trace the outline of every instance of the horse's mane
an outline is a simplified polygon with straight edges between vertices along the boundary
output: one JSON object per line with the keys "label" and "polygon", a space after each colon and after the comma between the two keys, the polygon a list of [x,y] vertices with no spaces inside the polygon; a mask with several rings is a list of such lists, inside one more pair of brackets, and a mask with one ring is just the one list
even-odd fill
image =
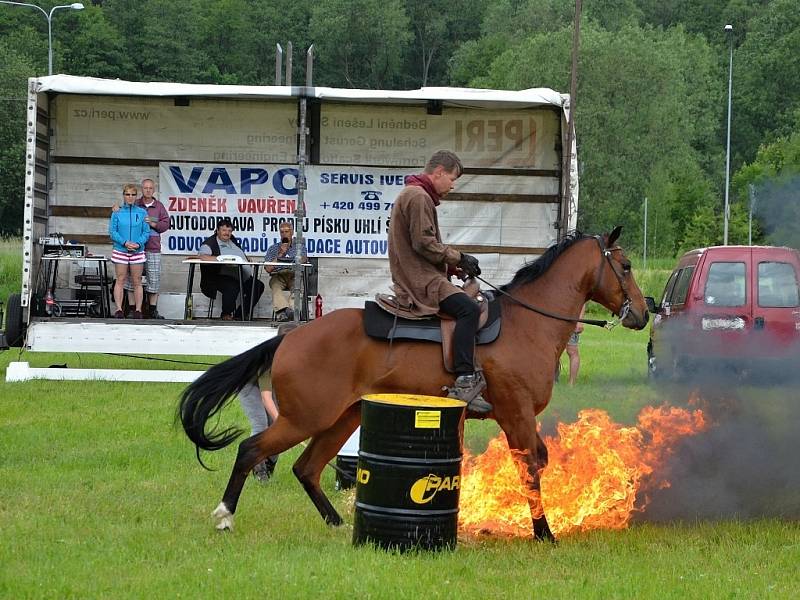
{"label": "horse's mane", "polygon": [[510,282],[500,287],[501,290],[509,292],[518,287],[532,282],[542,275],[564,251],[579,241],[591,237],[576,230],[566,234],[559,242],[550,246],[540,257],[533,261],[525,264],[518,270]]}

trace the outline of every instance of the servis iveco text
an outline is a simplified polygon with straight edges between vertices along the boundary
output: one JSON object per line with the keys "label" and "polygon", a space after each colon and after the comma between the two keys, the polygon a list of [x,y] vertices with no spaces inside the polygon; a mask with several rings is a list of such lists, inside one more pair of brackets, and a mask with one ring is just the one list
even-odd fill
{"label": "servis iveco text", "polygon": [[[278,235],[280,223],[294,219],[298,194],[297,184],[298,170],[296,166],[284,165],[267,166],[161,163],[159,170],[161,196],[170,215],[170,229],[162,238],[164,253],[179,254],[195,253],[206,238],[215,230],[218,220],[224,217],[230,218],[244,251],[249,254],[263,254],[268,247],[280,241]],[[305,169],[308,186],[305,196],[305,218],[302,225],[307,249],[310,255],[326,257],[385,257],[387,253],[387,233],[392,204],[404,185],[405,177],[416,169],[401,169],[309,166]]]}

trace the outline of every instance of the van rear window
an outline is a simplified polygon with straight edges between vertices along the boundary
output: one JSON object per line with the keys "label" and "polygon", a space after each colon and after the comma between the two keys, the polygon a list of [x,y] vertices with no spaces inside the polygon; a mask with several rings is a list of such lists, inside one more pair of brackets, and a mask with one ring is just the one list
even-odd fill
{"label": "van rear window", "polygon": [[797,278],[793,265],[781,262],[761,262],[758,266],[758,304],[762,307],[795,307],[800,305]]}
{"label": "van rear window", "polygon": [[743,306],[746,302],[746,270],[744,262],[714,262],[709,267],[704,296],[706,304],[716,306]]}

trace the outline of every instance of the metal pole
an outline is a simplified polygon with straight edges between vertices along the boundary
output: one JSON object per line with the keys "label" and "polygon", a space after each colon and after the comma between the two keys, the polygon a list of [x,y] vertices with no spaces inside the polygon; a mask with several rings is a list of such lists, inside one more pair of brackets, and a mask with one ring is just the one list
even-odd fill
{"label": "metal pole", "polygon": [[647,230],[648,208],[648,200],[646,196],[644,199],[644,232],[643,255],[643,269],[647,269]]}
{"label": "metal pole", "polygon": [[572,206],[571,183],[572,148],[574,137],[575,117],[577,102],[577,81],[578,59],[580,32],[581,0],[575,0],[575,10],[572,52],[572,68],[570,90],[570,101],[568,126],[566,144],[562,151],[563,167],[563,183],[564,187],[561,218],[559,224],[558,239],[562,238],[567,232],[569,227],[570,213]]}
{"label": "metal pole", "polygon": [[727,123],[726,162],[725,186],[724,209],[724,220],[723,245],[728,245],[729,211],[729,190],[730,168],[730,146],[731,124],[732,76],[733,44],[733,38],[732,34],[733,26],[729,24],[724,27],[729,40],[730,53],[729,60],[728,102]]}
{"label": "metal pole", "polygon": [[52,51],[52,17],[53,13],[57,7],[53,7],[47,17],[48,29],[48,75],[52,75],[53,52]]}
{"label": "metal pole", "polygon": [[[296,223],[295,232],[296,255],[295,256],[293,293],[294,305],[294,322],[299,324],[303,306],[307,301],[306,295],[307,291],[302,286],[302,282],[306,280],[303,276],[303,256],[301,250],[304,244],[303,235],[303,228],[305,217],[304,195],[307,188],[305,169],[307,158],[306,148],[307,144],[307,96],[312,84],[313,45],[307,50],[307,58],[306,87],[302,89],[300,99],[298,162],[298,179],[297,183],[298,195],[296,209],[294,214]],[[290,73],[287,69],[287,79]]]}
{"label": "metal pole", "polygon": [[282,64],[283,50],[280,44],[276,42],[276,49],[275,72],[275,85],[280,87],[282,76]]}
{"label": "metal pole", "polygon": [[285,85],[290,86],[292,85],[292,73],[293,45],[291,41],[287,43],[286,54],[285,81]]}
{"label": "metal pole", "polygon": [[748,245],[752,246],[752,226],[753,214],[755,206],[755,189],[753,184],[749,184],[748,188],[749,196],[749,216],[748,239]]}

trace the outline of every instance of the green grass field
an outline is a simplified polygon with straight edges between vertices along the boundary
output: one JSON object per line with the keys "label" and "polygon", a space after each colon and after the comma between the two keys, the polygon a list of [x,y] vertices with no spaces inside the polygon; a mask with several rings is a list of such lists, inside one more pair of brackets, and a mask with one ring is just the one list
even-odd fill
{"label": "green grass field", "polygon": [[[248,480],[237,512],[235,532],[217,533],[209,515],[219,501],[234,459],[235,445],[205,458],[217,471],[207,473],[196,463],[193,447],[172,421],[181,384],[36,381],[1,385],[0,398],[0,598],[8,598],[466,598],[791,598],[800,596],[800,526],[794,521],[776,520],[636,524],[623,531],[597,531],[563,537],[558,545],[485,536],[460,540],[456,552],[400,555],[352,545],[352,492],[334,492],[332,471],[324,473],[323,486],[348,524],[336,530],[325,526],[289,470],[298,448],[281,457],[274,479],[264,486]],[[571,421],[581,407],[599,407],[628,424],[643,405],[662,402],[660,392],[645,381],[645,332],[588,328],[581,341],[582,369],[576,387],[557,384],[551,405],[542,416],[545,422]],[[11,360],[28,360],[34,367],[65,363],[72,367],[183,368],[131,358],[69,354],[27,354],[14,349],[0,354],[0,377]],[[468,447],[477,451],[498,431],[494,423],[470,421],[466,433]],[[224,421],[247,424],[236,402],[223,414]]]}

